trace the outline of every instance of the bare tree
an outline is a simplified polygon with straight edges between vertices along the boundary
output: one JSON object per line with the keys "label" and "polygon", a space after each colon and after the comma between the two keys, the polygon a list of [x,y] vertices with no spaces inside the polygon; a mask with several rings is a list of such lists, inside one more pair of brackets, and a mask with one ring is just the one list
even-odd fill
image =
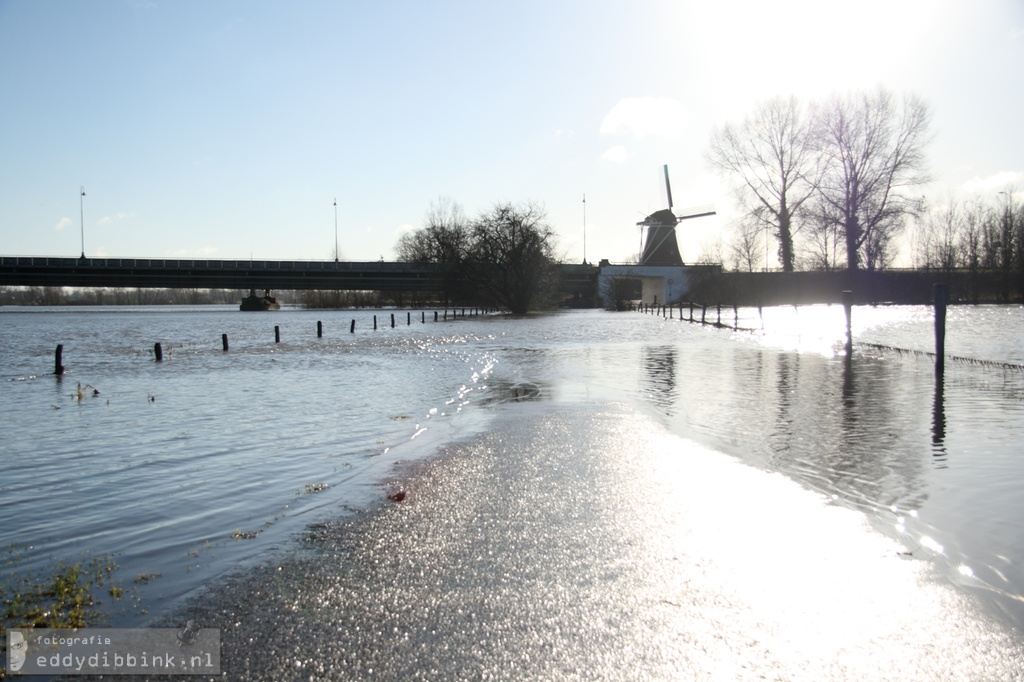
{"label": "bare tree", "polygon": [[862,263],[869,269],[884,267],[893,256],[891,243],[903,228],[907,217],[921,212],[921,201],[906,194],[908,189],[926,182],[924,149],[928,142],[929,110],[921,99],[908,94],[900,106],[889,91],[880,89],[873,93],[832,97],[819,113],[827,169],[819,185],[820,212],[826,221],[836,223],[842,231],[846,244],[847,267],[851,270],[858,270]]}
{"label": "bare tree", "polygon": [[822,202],[816,201],[807,206],[802,213],[802,219],[807,226],[803,233],[801,241],[801,268],[809,270],[834,271],[839,269],[844,260],[843,253],[844,249],[842,236],[838,225],[827,216]]}
{"label": "bare tree", "polygon": [[786,272],[794,270],[794,219],[803,204],[814,195],[822,168],[811,117],[805,114],[795,97],[773,99],[761,103],[753,114],[739,126],[727,124],[713,133],[707,157],[712,164],[729,175],[739,177],[737,195],[743,212],[749,220],[771,231],[777,240],[779,260]]}
{"label": "bare tree", "polygon": [[395,248],[398,260],[413,263],[434,263],[444,265],[442,279],[442,294],[446,302],[457,300],[467,300],[471,293],[466,277],[466,260],[470,249],[471,233],[461,205],[449,198],[441,197],[432,203],[425,217],[425,226],[421,229],[402,235]]}
{"label": "bare tree", "polygon": [[470,231],[462,207],[452,199],[441,196],[436,202],[432,202],[425,218],[425,225],[423,229],[408,233],[401,236],[395,249],[398,260],[406,262],[423,263],[440,263],[455,264],[463,262],[469,249]]}
{"label": "bare tree", "polygon": [[535,204],[521,204],[503,203],[480,215],[472,227],[472,245],[469,259],[471,280],[486,300],[515,314],[524,314],[537,307],[547,304],[556,289],[557,272],[553,255],[554,231],[546,222],[545,211]]}
{"label": "bare tree", "polygon": [[963,207],[955,198],[949,197],[941,205],[930,211],[918,225],[915,259],[919,267],[942,270],[948,272],[962,265],[965,259],[962,252],[964,224]]}
{"label": "bare tree", "polygon": [[733,270],[752,272],[760,268],[762,263],[766,263],[766,230],[762,229],[755,221],[749,219],[739,221],[735,226],[735,235],[729,246]]}

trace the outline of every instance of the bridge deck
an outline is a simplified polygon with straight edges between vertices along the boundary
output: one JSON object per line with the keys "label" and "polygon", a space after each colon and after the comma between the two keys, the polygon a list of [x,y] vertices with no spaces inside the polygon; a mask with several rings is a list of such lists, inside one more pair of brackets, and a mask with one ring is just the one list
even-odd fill
{"label": "bridge deck", "polygon": [[[399,291],[441,291],[443,283],[444,267],[438,264],[419,264],[381,261],[371,262],[158,259],[25,257],[0,256],[0,286],[61,286],[84,287],[252,289]],[[563,289],[571,292],[593,290],[598,268],[593,266],[563,265]]]}

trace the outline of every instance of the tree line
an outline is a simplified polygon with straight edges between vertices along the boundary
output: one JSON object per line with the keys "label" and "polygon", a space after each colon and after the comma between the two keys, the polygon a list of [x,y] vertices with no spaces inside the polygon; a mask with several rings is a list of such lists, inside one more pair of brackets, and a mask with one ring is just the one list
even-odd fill
{"label": "tree line", "polygon": [[769,239],[776,244],[778,261],[786,272],[794,271],[800,263],[806,269],[878,270],[891,266],[896,255],[895,240],[904,230],[909,219],[921,216],[926,205],[915,189],[929,181],[924,153],[930,139],[928,106],[919,98],[909,94],[900,99],[885,89],[870,92],[852,93],[802,105],[795,97],[770,99],[758,105],[754,112],[739,124],[727,123],[713,132],[707,154],[710,163],[733,181],[742,215],[732,256],[739,269],[754,270]]}
{"label": "tree line", "polygon": [[558,290],[557,262],[554,256],[554,231],[547,222],[545,211],[534,203],[499,202],[470,220],[460,205],[452,199],[442,197],[430,205],[424,227],[401,236],[395,248],[398,260],[413,263],[434,263],[443,265],[443,295],[446,302],[475,305],[481,307],[503,309],[513,314],[524,314],[533,309],[550,305]]}
{"label": "tree line", "polygon": [[235,290],[186,288],[177,289],[157,288],[116,288],[102,287],[80,288],[50,287],[0,287],[0,305],[45,306],[68,305],[185,305],[238,303],[242,294]]}

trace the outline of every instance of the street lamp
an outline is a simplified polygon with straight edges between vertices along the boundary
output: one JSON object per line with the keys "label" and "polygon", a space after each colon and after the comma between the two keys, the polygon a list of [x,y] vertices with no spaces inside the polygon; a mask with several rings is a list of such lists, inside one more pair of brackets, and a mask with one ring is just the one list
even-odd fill
{"label": "street lamp", "polygon": [[337,209],[337,202],[335,197],[334,202],[335,224],[335,239],[336,243],[335,256],[335,261],[338,262],[339,260],[338,232]]}
{"label": "street lamp", "polygon": [[586,265],[587,264],[586,255],[586,203],[585,194],[584,192],[582,201],[583,205],[583,264]]}
{"label": "street lamp", "polygon": [[84,239],[84,197],[85,195],[84,186],[80,186],[80,204],[81,226],[81,258],[85,260]]}

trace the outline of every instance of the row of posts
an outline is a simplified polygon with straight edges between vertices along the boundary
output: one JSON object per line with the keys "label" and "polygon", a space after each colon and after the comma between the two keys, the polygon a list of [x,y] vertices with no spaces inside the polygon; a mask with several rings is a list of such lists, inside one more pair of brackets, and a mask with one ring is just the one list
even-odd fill
{"label": "row of posts", "polygon": [[[63,359],[63,344],[58,344],[55,353],[55,363],[54,374],[61,375],[66,371],[62,363]],[[156,362],[162,362],[163,358],[162,344],[157,341],[154,345],[154,354]],[[446,322],[449,318],[449,310],[445,309],[443,313],[443,317],[439,317],[439,311],[433,311],[433,321],[437,323],[441,319]],[[229,336],[225,333],[221,336],[223,352],[229,350]],[[323,322],[318,320],[316,324],[317,338],[323,338]],[[280,326],[276,324],[274,328],[275,343],[280,343],[281,339]],[[469,316],[477,316],[487,311],[479,309],[470,309]],[[390,328],[396,328],[396,314],[390,313]],[[349,333],[355,333],[356,321],[352,319],[349,328]],[[378,316],[373,315],[373,330],[378,330]],[[458,319],[460,315],[458,310],[451,310],[451,319]],[[421,311],[421,323],[427,323],[426,311]],[[407,326],[412,324],[411,312],[407,312]],[[463,308],[461,312],[461,317],[467,317],[467,309]]]}
{"label": "row of posts", "polygon": [[[935,370],[937,375],[942,375],[944,371],[945,349],[945,324],[948,293],[946,284],[933,284],[934,329],[935,341]],[[845,344],[847,354],[852,353],[852,324],[853,292],[845,289],[842,293],[842,303],[844,308],[846,324]],[[670,306],[651,306],[641,303],[639,311],[656,314],[673,319],[674,308]],[[689,305],[689,322],[695,322],[694,311],[696,307],[700,308],[700,324],[707,324],[706,318],[707,306],[696,305],[692,301]],[[715,326],[722,326],[721,317],[722,305],[716,305],[717,315]],[[738,306],[733,304],[734,320],[733,329],[738,329]],[[680,320],[684,320],[683,309],[685,304],[679,304]]]}

